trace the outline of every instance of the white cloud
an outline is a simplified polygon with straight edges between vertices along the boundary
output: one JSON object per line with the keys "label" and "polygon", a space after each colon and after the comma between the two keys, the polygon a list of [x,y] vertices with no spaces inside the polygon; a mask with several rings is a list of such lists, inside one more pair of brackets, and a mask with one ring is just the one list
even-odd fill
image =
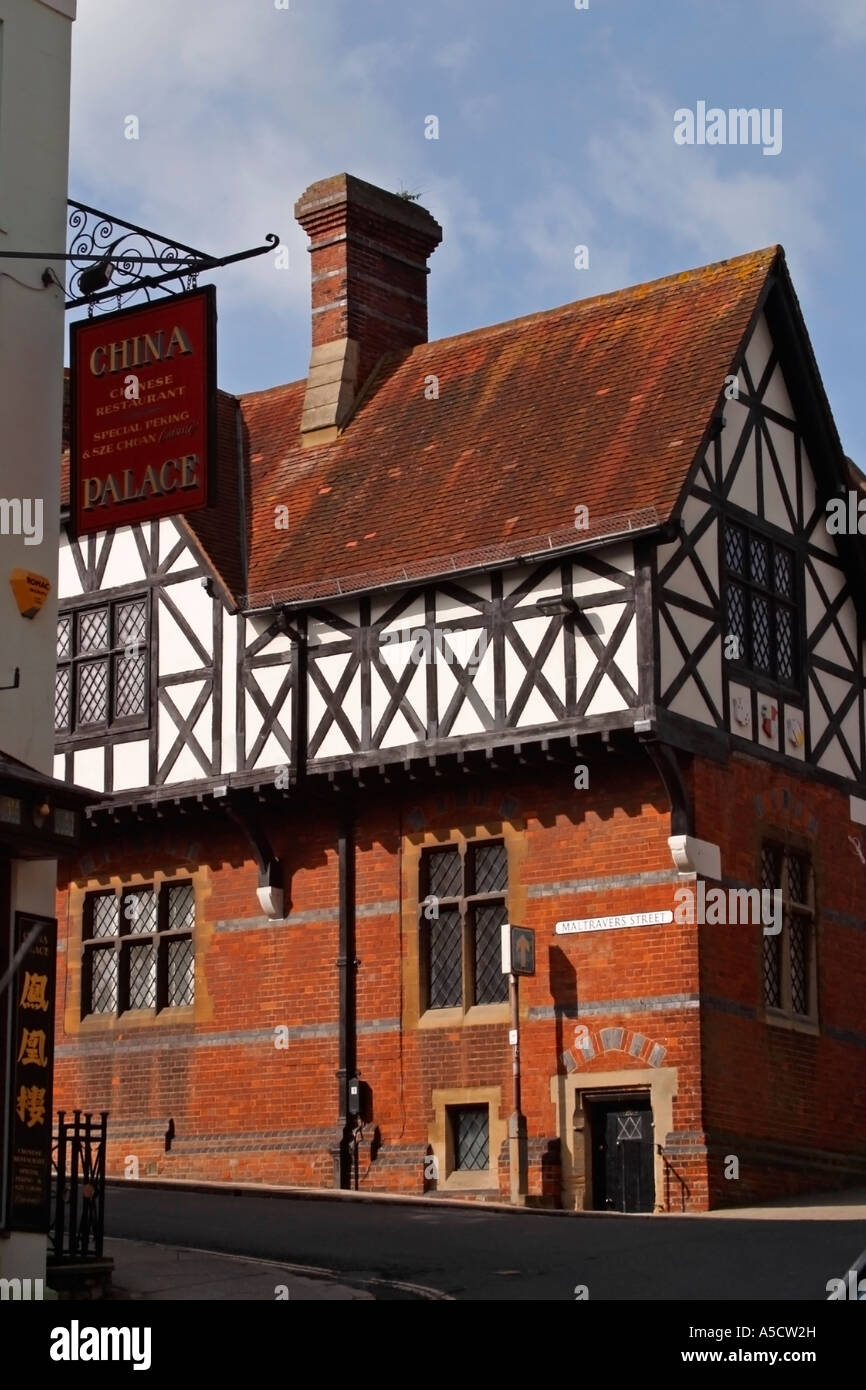
{"label": "white cloud", "polygon": [[[278,11],[269,4],[219,0],[86,0],[74,31],[70,195],[219,256],[261,244],[267,232],[277,232],[289,248],[291,270],[276,273],[271,255],[240,263],[217,276],[223,308],[272,313],[279,304],[293,308],[306,340],[309,297],[309,265],[304,234],[294,221],[293,204],[309,183],[344,170],[396,191],[401,185],[441,191],[445,206],[466,214],[467,224],[446,227],[452,242],[483,234],[478,203],[463,193],[458,180],[429,180],[422,109],[414,122],[406,120],[391,89],[412,60],[419,41],[408,35],[347,47],[336,8],[325,4]],[[140,119],[139,141],[124,139],[124,118],[132,113]],[[464,42],[442,51],[453,66],[469,54]]]}
{"label": "white cloud", "polygon": [[825,0],[825,3],[818,4],[813,0],[804,0],[804,6],[813,16],[821,27],[826,27],[837,42],[866,41],[866,0]]}
{"label": "white cloud", "polygon": [[[597,186],[614,209],[664,233],[673,242],[693,247],[703,261],[713,261],[782,241],[804,264],[827,249],[827,234],[818,212],[823,199],[817,178],[801,171],[786,175],[777,170],[768,171],[758,148],[678,146],[673,139],[675,104],[632,87],[632,95],[643,116],[640,125],[621,121],[606,134],[594,136],[587,145]],[[754,167],[743,167],[750,156]]]}
{"label": "white cloud", "polygon": [[[625,250],[612,244],[604,234],[593,198],[575,193],[563,169],[545,163],[542,167],[543,179],[535,187],[534,195],[514,208],[510,232],[528,254],[526,278],[536,294],[542,295],[546,301],[563,302],[585,298],[619,288],[629,280],[629,256]],[[575,248],[584,245],[588,251],[588,268],[578,269],[575,264]]]}
{"label": "white cloud", "polygon": [[455,74],[460,73],[477,50],[475,40],[469,37],[463,37],[443,46],[433,52],[432,59],[434,65]]}

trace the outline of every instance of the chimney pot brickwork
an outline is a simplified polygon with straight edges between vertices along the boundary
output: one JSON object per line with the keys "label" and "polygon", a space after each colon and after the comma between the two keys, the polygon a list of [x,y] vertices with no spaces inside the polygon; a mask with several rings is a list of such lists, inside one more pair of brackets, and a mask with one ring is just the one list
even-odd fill
{"label": "chimney pot brickwork", "polygon": [[428,212],[415,203],[344,173],[311,185],[295,205],[295,216],[310,238],[312,282],[312,355],[301,427],[307,443],[333,437],[349,417],[358,394],[381,356],[427,342],[427,260],[442,238],[442,228]]}

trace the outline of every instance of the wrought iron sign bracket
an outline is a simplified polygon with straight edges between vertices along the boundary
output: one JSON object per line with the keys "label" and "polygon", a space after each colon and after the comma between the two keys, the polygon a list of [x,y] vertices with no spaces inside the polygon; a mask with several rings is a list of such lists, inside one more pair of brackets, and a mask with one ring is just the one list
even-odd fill
{"label": "wrought iron sign bracket", "polygon": [[[168,240],[153,232],[73,200],[68,200],[69,251],[62,253],[0,251],[0,257],[49,261],[68,261],[72,265],[67,292],[66,309],[71,310],[87,304],[93,312],[93,306],[105,300],[116,300],[119,308],[122,299],[142,291],[151,299],[150,291],[174,280],[187,280],[189,289],[193,287],[199,274],[264,254],[280,245],[280,238],[272,232],[266,235],[265,244],[223,257],[215,257],[183,243]],[[49,267],[42,276],[44,284],[57,281]],[[154,274],[141,274],[144,266],[155,266]]]}

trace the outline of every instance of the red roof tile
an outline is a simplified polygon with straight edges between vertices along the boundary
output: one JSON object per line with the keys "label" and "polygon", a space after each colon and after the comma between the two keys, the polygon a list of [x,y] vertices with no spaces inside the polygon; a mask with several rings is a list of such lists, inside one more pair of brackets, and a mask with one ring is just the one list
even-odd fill
{"label": "red roof tile", "polygon": [[[303,449],[299,434],[304,382],[246,395],[240,400],[249,440],[250,497],[249,598],[255,604],[330,595],[408,576],[432,575],[488,559],[507,558],[588,537],[669,518],[780,248],[775,248],[419,347],[385,365],[342,435],[334,443]],[[588,506],[591,532],[574,531],[574,508]],[[289,507],[289,531],[274,529],[275,506]],[[439,400],[424,398],[429,375],[438,377]]]}
{"label": "red roof tile", "polygon": [[[247,524],[242,535],[236,456],[236,400],[221,391],[218,409],[218,502],[215,509],[188,514],[187,523],[229,589],[255,606],[310,599],[515,557],[669,519],[707,426],[781,248],[769,249],[491,327],[422,345],[383,364],[344,431],[333,443],[303,448],[299,437],[304,381],[241,396]],[[589,508],[590,531],[574,530],[576,505]],[[275,507],[288,507],[289,529],[275,529]],[[424,397],[430,375],[438,377],[439,400]]]}

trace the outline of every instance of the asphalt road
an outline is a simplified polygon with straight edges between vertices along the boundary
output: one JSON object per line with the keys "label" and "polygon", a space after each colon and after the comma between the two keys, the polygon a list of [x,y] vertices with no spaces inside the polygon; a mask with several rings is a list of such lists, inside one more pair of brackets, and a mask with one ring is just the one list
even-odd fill
{"label": "asphalt road", "polygon": [[286,1198],[159,1189],[129,1184],[107,1188],[106,1235],[255,1256],[334,1270],[347,1279],[385,1278],[429,1286],[460,1300],[575,1300],[575,1285],[585,1285],[591,1300],[827,1300],[827,1280],[841,1276],[866,1245],[866,1221],[602,1216],[555,1217],[539,1213],[495,1213],[468,1206],[464,1209],[343,1199]]}

